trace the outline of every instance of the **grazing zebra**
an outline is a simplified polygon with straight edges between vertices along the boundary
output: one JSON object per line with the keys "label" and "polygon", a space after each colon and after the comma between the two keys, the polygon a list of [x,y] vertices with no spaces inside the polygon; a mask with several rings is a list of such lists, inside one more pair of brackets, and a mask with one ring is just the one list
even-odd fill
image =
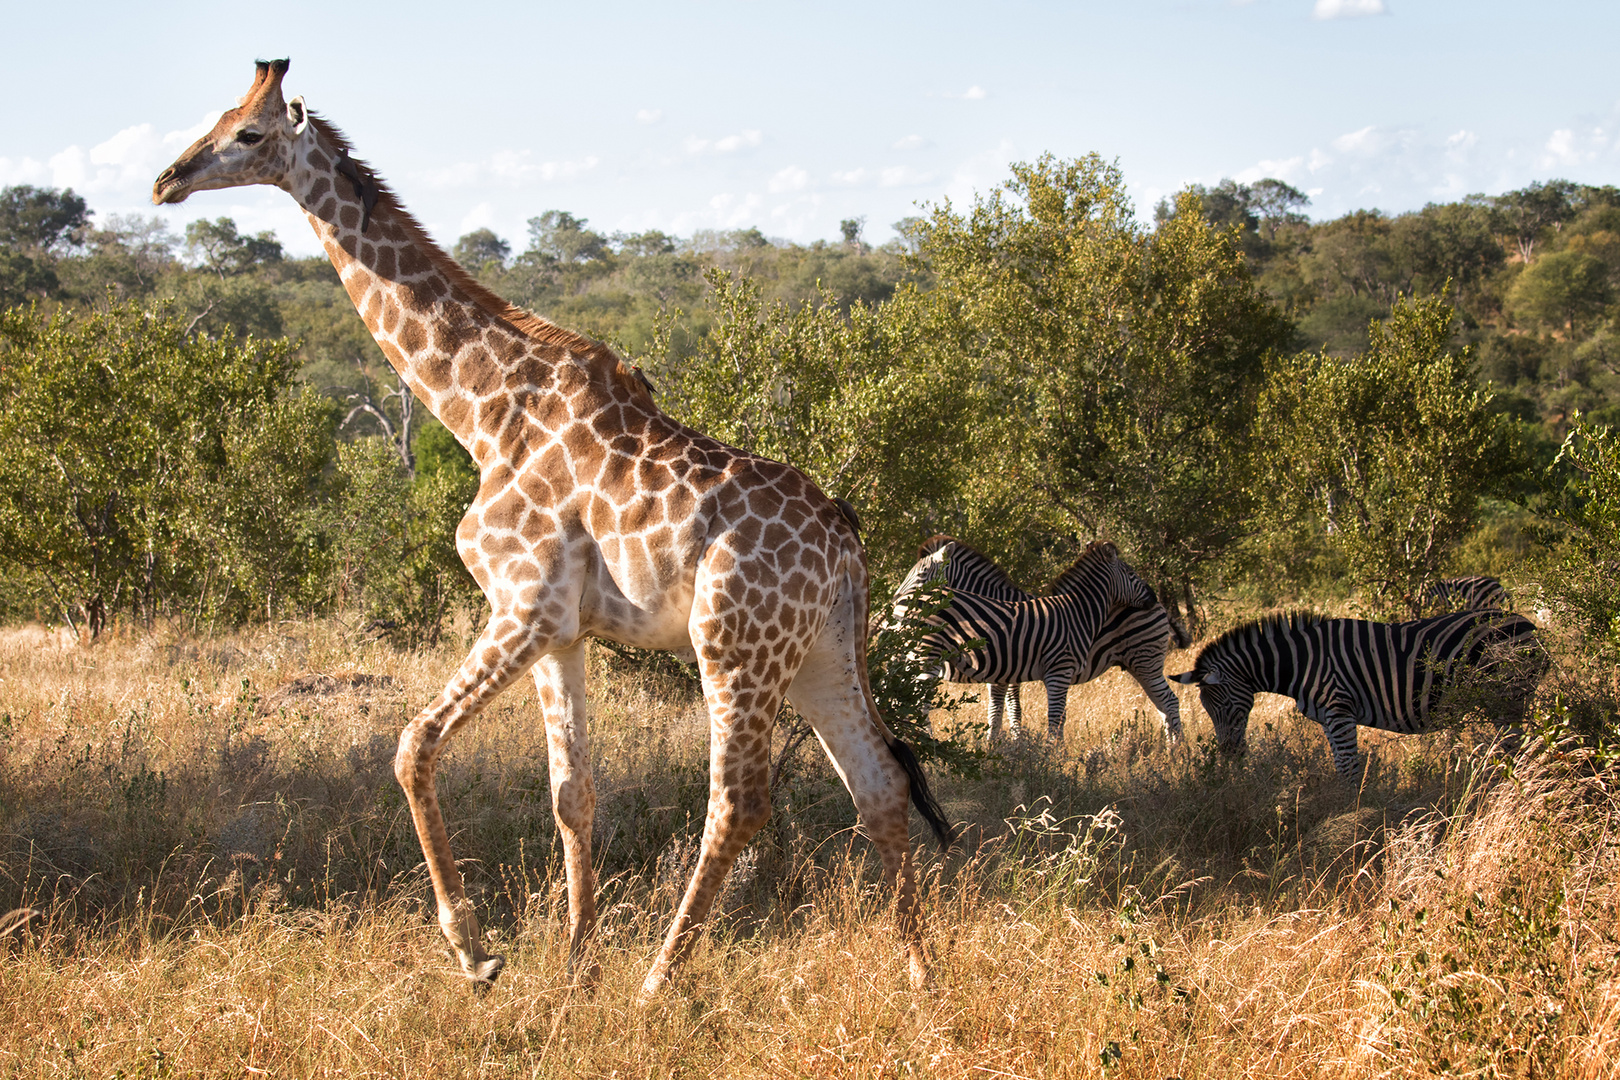
{"label": "grazing zebra", "polygon": [[[1053,595],[1011,600],[1000,599],[956,589],[948,606],[926,620],[936,628],[923,641],[924,654],[940,659],[940,675],[948,680],[1005,686],[1036,680],[1046,683],[1049,731],[1053,739],[1061,738],[1068,688],[1093,674],[1089,667],[1093,644],[1120,608],[1158,609],[1156,594],[1120,559],[1113,543],[1095,542],[1053,583]],[[965,646],[977,638],[982,643],[970,649]]]}
{"label": "grazing zebra", "polygon": [[1463,612],[1394,624],[1326,618],[1310,613],[1289,613],[1246,623],[1227,632],[1200,652],[1194,670],[1173,676],[1176,682],[1199,685],[1202,705],[1213,721],[1217,743],[1225,751],[1240,751],[1257,691],[1292,696],[1302,714],[1322,724],[1338,773],[1350,779],[1360,770],[1356,729],[1358,724],[1406,734],[1426,729],[1446,693],[1476,674],[1496,685],[1499,724],[1519,722],[1547,663],[1530,621],[1516,614],[1497,612]]}
{"label": "grazing zebra", "polygon": [[1454,611],[1489,610],[1512,611],[1511,597],[1497,578],[1486,575],[1468,576],[1442,579],[1427,585],[1414,597],[1409,598],[1414,618]]}
{"label": "grazing zebra", "polygon": [[[1181,730],[1179,702],[1163,674],[1170,635],[1181,649],[1192,641],[1186,630],[1171,619],[1161,604],[1145,609],[1126,607],[1114,611],[1106,618],[1073,682],[1083,684],[1115,666],[1123,667],[1136,680],[1157,708],[1168,742],[1179,742]],[[896,591],[891,607],[897,619],[905,614],[907,597],[927,582],[943,579],[953,592],[964,591],[997,600],[1014,602],[1031,599],[994,561],[963,541],[937,534],[919,547],[919,558]],[[1005,715],[1007,732],[1017,739],[1022,717],[1017,684],[991,683],[987,693],[988,733],[991,740],[999,739]],[[952,681],[972,681],[956,678],[952,668]]]}

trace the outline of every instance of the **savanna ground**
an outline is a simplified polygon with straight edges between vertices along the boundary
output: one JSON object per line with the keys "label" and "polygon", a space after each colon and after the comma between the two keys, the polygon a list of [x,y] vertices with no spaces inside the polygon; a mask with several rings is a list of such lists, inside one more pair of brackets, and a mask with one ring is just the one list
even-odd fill
{"label": "savanna ground", "polygon": [[[39,917],[0,938],[0,1076],[576,1076],[1149,1077],[1478,1075],[1576,1077],[1620,1076],[1616,906],[1620,899],[1620,800],[1595,762],[1532,740],[1517,760],[1491,753],[1476,729],[1397,738],[1362,732],[1371,763],[1359,786],[1335,778],[1320,731],[1279,698],[1261,698],[1246,757],[1233,763],[1210,752],[1208,720],[1184,692],[1188,744],[1168,751],[1146,697],[1119,671],[1073,691],[1064,745],[1026,738],[976,780],[932,771],[936,793],[965,835],[944,858],[916,822],[935,971],[931,988],[911,991],[889,904],[846,794],[812,742],[787,761],[775,792],[776,814],[741,859],[706,938],[670,993],[643,1011],[630,1005],[686,882],[707,795],[706,721],[697,695],[674,674],[635,670],[601,648],[591,652],[603,984],[592,994],[571,986],[565,971],[565,898],[533,684],[510,691],[450,749],[439,784],[463,872],[508,967],[485,997],[468,990],[434,921],[429,884],[390,764],[401,724],[442,686],[461,651],[399,651],[328,620],[211,638],[117,630],[87,649],[33,628],[0,639],[0,910],[31,905]],[[1028,686],[1024,714],[1044,728],[1041,688]]]}

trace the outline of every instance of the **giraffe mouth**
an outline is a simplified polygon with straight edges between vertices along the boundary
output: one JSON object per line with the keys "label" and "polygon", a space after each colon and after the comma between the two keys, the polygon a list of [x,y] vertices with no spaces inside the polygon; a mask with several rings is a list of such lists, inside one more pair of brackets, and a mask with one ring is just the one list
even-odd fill
{"label": "giraffe mouth", "polygon": [[153,186],[152,201],[154,205],[177,204],[184,201],[190,193],[190,185],[189,178],[178,174],[176,169],[172,166],[158,177]]}

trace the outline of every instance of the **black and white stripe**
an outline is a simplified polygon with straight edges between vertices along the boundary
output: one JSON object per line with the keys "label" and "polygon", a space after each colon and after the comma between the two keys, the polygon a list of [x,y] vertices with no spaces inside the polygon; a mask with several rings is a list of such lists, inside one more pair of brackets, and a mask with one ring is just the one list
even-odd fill
{"label": "black and white stripe", "polygon": [[[1164,667],[1172,635],[1180,649],[1190,644],[1190,635],[1170,618],[1161,604],[1146,608],[1121,607],[1110,613],[1092,640],[1091,648],[1072,682],[1083,683],[1119,665],[1135,679],[1157,708],[1167,739],[1174,744],[1181,736],[1179,702],[1165,678]],[[995,562],[969,544],[941,534],[927,540],[919,549],[919,558],[896,591],[892,605],[897,618],[904,615],[906,598],[927,582],[942,580],[953,589],[1011,603],[1031,599]],[[990,683],[988,690],[988,734],[992,741],[999,738],[1005,717],[1007,731],[1015,738],[1020,734],[1021,710],[1016,684]]]}
{"label": "black and white stripe", "polygon": [[1432,615],[1454,611],[1491,610],[1512,611],[1511,597],[1497,578],[1485,574],[1441,579],[1424,587],[1412,605],[1414,616]]}
{"label": "black and white stripe", "polygon": [[[1094,644],[1120,608],[1158,609],[1155,593],[1120,558],[1112,543],[1095,542],[1053,583],[1053,595],[1008,600],[957,589],[945,609],[929,617],[928,622],[937,628],[924,639],[924,652],[940,660],[940,676],[951,681],[1008,686],[1027,681],[1043,681],[1047,690],[1049,731],[1053,738],[1061,737],[1069,686],[1092,676],[1091,660]],[[977,638],[982,643],[970,649],[965,646]]]}
{"label": "black and white stripe", "polygon": [[[1224,750],[1241,750],[1257,691],[1292,696],[1301,712],[1322,725],[1339,773],[1349,778],[1358,773],[1357,724],[1405,734],[1425,730],[1452,690],[1488,689],[1490,718],[1500,723],[1518,723],[1547,663],[1530,622],[1517,614],[1472,610],[1397,624],[1326,618],[1306,612],[1279,615],[1233,628],[1201,651],[1193,671],[1173,676],[1177,682],[1200,685],[1201,703],[1213,722],[1217,742]],[[1462,708],[1471,702],[1454,697],[1447,703]]]}

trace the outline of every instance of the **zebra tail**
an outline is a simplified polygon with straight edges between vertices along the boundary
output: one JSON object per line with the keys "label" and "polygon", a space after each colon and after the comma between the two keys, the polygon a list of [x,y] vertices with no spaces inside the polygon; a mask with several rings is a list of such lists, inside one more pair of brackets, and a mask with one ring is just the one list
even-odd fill
{"label": "zebra tail", "polygon": [[912,800],[918,810],[933,830],[943,851],[948,852],[955,841],[954,831],[946,819],[943,811],[930,791],[926,777],[913,750],[902,740],[895,738],[887,744],[908,778]]}

